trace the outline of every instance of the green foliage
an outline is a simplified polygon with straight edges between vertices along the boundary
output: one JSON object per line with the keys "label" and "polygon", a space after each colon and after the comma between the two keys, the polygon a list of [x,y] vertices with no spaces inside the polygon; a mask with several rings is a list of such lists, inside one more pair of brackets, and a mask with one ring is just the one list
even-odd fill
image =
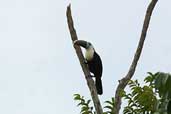
{"label": "green foliage", "polygon": [[160,97],[169,98],[171,98],[171,75],[167,73],[164,73],[160,72],[156,74],[155,85],[155,87],[158,92]]}
{"label": "green foliage", "polygon": [[148,82],[149,86],[151,86],[153,89],[155,85],[154,82],[155,78],[158,73],[153,74],[150,72],[146,73],[149,75],[144,79],[144,81],[147,85]]}
{"label": "green foliage", "polygon": [[106,105],[104,108],[108,110],[107,111],[103,113],[106,114],[114,114],[114,110],[115,102],[114,104],[115,101],[113,97],[112,96],[111,101],[105,101]]}
{"label": "green foliage", "polygon": [[160,98],[159,101],[157,109],[159,109],[156,111],[162,114],[171,114],[171,75],[168,73],[158,72],[157,74],[156,72],[154,83],[156,92],[158,93]]}
{"label": "green foliage", "polygon": [[[123,114],[171,114],[171,75],[168,73],[158,72],[154,74],[150,72],[148,72],[148,76],[144,79],[145,85],[139,85],[141,84],[137,81],[139,80],[130,80],[128,83],[129,89],[130,87],[130,91],[131,92],[127,93],[123,90],[120,91],[120,95],[129,103],[124,108]],[[97,113],[93,110],[93,106],[90,106],[91,102],[91,100],[84,100],[86,99],[82,96],[78,94],[74,94],[74,100],[79,102],[77,106],[80,106],[81,108],[80,114],[95,114]],[[104,109],[106,109],[106,111],[102,113],[104,114],[114,114],[114,106],[115,106],[114,102],[114,98],[111,98],[113,99],[104,102],[105,104]]]}
{"label": "green foliage", "polygon": [[[93,106],[90,106],[91,100],[89,99],[90,100],[85,100],[84,96],[82,96],[79,94],[74,94],[74,100],[77,101],[78,101],[78,105],[76,105],[81,107],[81,109],[80,113],[83,114],[96,114],[95,110],[94,112],[93,110]],[[108,110],[102,113],[105,114],[114,114],[114,110],[113,112],[114,106],[114,99],[112,96],[111,101],[110,100],[106,101],[105,102],[106,106],[104,108]]]}
{"label": "green foliage", "polygon": [[171,114],[171,75],[167,73],[158,72],[154,74],[149,72],[148,71],[148,76],[144,79],[145,85],[141,87],[137,80],[133,81],[131,79],[128,84],[131,90],[131,92],[127,94],[125,94],[124,98],[128,101],[128,105],[124,108],[124,114],[163,114]]}
{"label": "green foliage", "polygon": [[122,98],[125,98],[128,102],[128,107],[127,105],[124,109],[124,112],[122,113],[127,114],[139,114],[144,113],[142,114],[148,113],[146,114],[153,113],[155,110],[155,105],[157,101],[157,99],[155,93],[153,92],[153,88],[151,86],[147,85],[141,87],[138,81],[136,80],[134,81],[130,80],[128,84],[131,90],[131,92],[127,94],[126,93],[124,97]]}
{"label": "green foliage", "polygon": [[77,106],[80,106],[81,108],[81,109],[80,113],[83,114],[97,114],[93,111],[93,107],[91,106],[89,106],[91,101],[89,98],[89,100],[85,100],[83,95],[82,97],[80,94],[74,94],[74,100],[79,102]]}

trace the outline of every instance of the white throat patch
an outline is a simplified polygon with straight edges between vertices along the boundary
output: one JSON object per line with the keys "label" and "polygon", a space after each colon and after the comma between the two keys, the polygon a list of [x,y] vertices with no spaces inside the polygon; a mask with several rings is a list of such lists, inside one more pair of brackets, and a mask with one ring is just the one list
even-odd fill
{"label": "white throat patch", "polygon": [[87,49],[86,50],[85,57],[87,61],[88,59],[88,61],[92,59],[93,59],[94,54],[94,50],[93,46],[91,46]]}

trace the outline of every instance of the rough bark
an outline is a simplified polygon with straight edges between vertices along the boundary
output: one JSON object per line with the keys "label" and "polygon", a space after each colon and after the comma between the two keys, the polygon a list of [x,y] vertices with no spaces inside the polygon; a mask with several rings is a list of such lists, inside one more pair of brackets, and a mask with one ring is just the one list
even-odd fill
{"label": "rough bark", "polygon": [[[78,46],[73,47],[75,48],[76,52],[77,55],[81,66],[85,76],[85,78],[87,82],[87,84],[89,88],[91,95],[94,105],[95,109],[97,113],[98,114],[103,114],[103,112],[100,101],[98,97],[96,89],[94,83],[93,79],[90,76],[90,72],[86,64],[84,64],[84,57],[82,53],[81,48]],[[71,8],[70,4],[67,8],[67,13],[66,11],[68,25],[71,37],[72,42],[74,42],[75,40],[79,40],[78,39],[75,28],[74,29],[74,25],[71,12],[71,10],[70,6]]]}
{"label": "rough bark", "polygon": [[125,89],[125,88],[128,83],[128,82],[133,76],[135,72],[137,64],[141,54],[143,47],[147,32],[149,25],[149,24],[153,10],[158,0],[152,0],[147,9],[145,17],[143,26],[140,38],[139,43],[134,56],[133,60],[128,72],[125,77],[120,80],[119,79],[119,83],[115,92],[115,102],[116,106],[114,108],[114,114],[119,114],[119,112],[121,105],[121,99],[120,92]]}

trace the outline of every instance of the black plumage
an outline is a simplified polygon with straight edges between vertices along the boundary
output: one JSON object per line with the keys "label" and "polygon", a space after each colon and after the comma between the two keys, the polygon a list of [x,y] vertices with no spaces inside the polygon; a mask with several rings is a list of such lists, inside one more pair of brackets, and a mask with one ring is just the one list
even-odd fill
{"label": "black plumage", "polygon": [[101,95],[103,92],[102,83],[102,79],[101,81],[103,67],[102,66],[102,62],[100,56],[95,52],[94,51],[93,59],[89,60],[87,60],[87,62],[90,72],[94,74],[95,79],[95,83],[97,91],[97,93]]}
{"label": "black plumage", "polygon": [[85,58],[86,60],[86,64],[88,64],[89,69],[92,74],[94,74],[95,79],[95,83],[96,89],[98,94],[101,95],[103,93],[102,82],[101,78],[102,76],[102,70],[103,70],[102,66],[102,62],[100,57],[96,52],[92,44],[89,42],[82,40],[76,40],[75,42],[74,40],[74,45],[78,45],[84,47],[86,50]]}

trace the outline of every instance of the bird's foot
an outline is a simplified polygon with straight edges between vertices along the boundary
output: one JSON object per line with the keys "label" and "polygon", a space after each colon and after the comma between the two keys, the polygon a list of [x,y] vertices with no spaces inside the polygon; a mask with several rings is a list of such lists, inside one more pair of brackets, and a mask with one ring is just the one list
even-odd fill
{"label": "bird's foot", "polygon": [[86,76],[89,78],[91,78],[96,77],[94,76],[90,74],[91,75]]}
{"label": "bird's foot", "polygon": [[84,64],[88,64],[87,60],[84,60]]}

